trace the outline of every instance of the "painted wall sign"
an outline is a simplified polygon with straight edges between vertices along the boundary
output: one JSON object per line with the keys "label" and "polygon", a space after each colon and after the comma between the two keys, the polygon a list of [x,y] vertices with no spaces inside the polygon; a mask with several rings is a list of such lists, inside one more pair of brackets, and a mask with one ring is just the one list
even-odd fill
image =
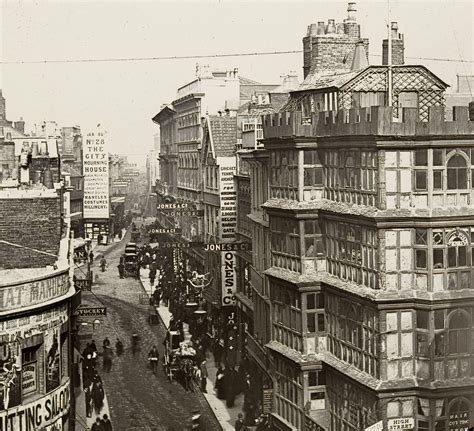
{"label": "painted wall sign", "polygon": [[85,133],[85,141],[83,145],[83,167],[84,179],[83,218],[109,218],[109,163],[106,142],[106,132],[99,127],[95,130]]}
{"label": "painted wall sign", "polygon": [[15,310],[34,305],[43,303],[52,299],[60,297],[68,292],[70,287],[69,272],[63,272],[61,274],[39,280],[11,286],[4,287],[0,287],[0,311]]}
{"label": "painted wall sign", "polygon": [[236,305],[236,296],[235,298],[237,280],[236,279],[236,251],[226,251],[221,253],[221,264],[222,262],[221,271],[222,295],[222,306],[231,306]]}
{"label": "painted wall sign", "polygon": [[61,306],[55,307],[44,312],[0,322],[0,341],[6,343],[10,342],[18,337],[27,338],[30,336],[42,333],[45,331],[61,325],[68,320],[67,308],[66,304]]}
{"label": "painted wall sign", "polygon": [[51,424],[68,412],[70,403],[70,383],[68,381],[55,390],[42,398],[29,403],[0,412],[0,431],[33,431],[41,429]]}
{"label": "painted wall sign", "polygon": [[251,250],[252,243],[245,242],[243,243],[224,243],[208,244],[204,244],[204,250],[207,251],[238,251]]}
{"label": "painted wall sign", "polygon": [[223,242],[230,242],[235,240],[235,233],[237,224],[236,201],[236,192],[234,184],[234,175],[236,172],[236,164],[235,157],[228,157],[224,158],[218,158],[219,170],[220,196],[220,213],[219,236]]}

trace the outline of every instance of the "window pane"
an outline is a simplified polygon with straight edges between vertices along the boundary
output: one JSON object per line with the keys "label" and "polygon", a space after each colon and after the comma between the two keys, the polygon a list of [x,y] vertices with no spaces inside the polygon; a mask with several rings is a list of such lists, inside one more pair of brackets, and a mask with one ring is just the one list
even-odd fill
{"label": "window pane", "polygon": [[435,190],[439,190],[443,189],[442,178],[442,171],[434,171],[433,174],[433,186]]}
{"label": "window pane", "polygon": [[449,169],[448,167],[447,174],[447,188],[451,190],[459,188],[457,186],[457,178],[456,169]]}
{"label": "window pane", "polygon": [[427,230],[425,229],[416,229],[416,244],[422,245],[426,245],[427,243]]}
{"label": "window pane", "polygon": [[427,190],[427,172],[425,171],[421,171],[417,170],[419,171],[415,171],[415,189],[418,190]]}
{"label": "window pane", "polygon": [[324,294],[322,293],[316,295],[317,301],[317,308],[324,308]]}
{"label": "window pane", "polygon": [[433,264],[435,269],[438,268],[444,268],[444,264],[443,249],[433,249]]}
{"label": "window pane", "polygon": [[458,262],[459,266],[466,266],[467,262],[467,247],[463,246],[459,246],[461,247],[458,247]]}
{"label": "window pane", "polygon": [[313,371],[308,373],[309,379],[308,377],[309,383],[308,381],[309,386],[316,386],[318,385],[317,372],[315,371]]}
{"label": "window pane", "polygon": [[427,150],[415,150],[415,166],[427,166],[428,164]]}
{"label": "window pane", "polygon": [[442,166],[443,164],[443,150],[439,149],[434,149],[433,152],[433,165],[436,166]]}
{"label": "window pane", "polygon": [[438,333],[440,334],[435,334],[435,356],[444,356],[445,349],[444,344],[445,337],[444,333]]}
{"label": "window pane", "polygon": [[457,267],[456,252],[456,247],[448,247],[448,267]]}
{"label": "window pane", "polygon": [[311,313],[312,314],[307,314],[307,328],[308,332],[316,332],[315,319],[315,314]]}
{"label": "window pane", "polygon": [[318,314],[318,332],[324,332],[325,330],[325,319],[324,314]]}
{"label": "window pane", "polygon": [[444,329],[444,311],[442,310],[435,310],[435,329]]}
{"label": "window pane", "polygon": [[418,329],[428,329],[429,317],[429,312],[424,310],[417,310],[416,312],[417,326]]}
{"label": "window pane", "polygon": [[315,294],[308,294],[307,297],[307,309],[311,309],[309,310],[315,309]]}
{"label": "window pane", "polygon": [[319,185],[317,186],[323,185],[323,172],[322,168],[318,167],[315,167],[314,170],[314,185]]}
{"label": "window pane", "polygon": [[425,269],[427,268],[426,255],[426,250],[422,250],[418,249],[416,251],[416,268],[421,269]]}
{"label": "window pane", "polygon": [[458,169],[457,171],[458,177],[458,181],[457,179],[459,189],[467,189],[467,169]]}

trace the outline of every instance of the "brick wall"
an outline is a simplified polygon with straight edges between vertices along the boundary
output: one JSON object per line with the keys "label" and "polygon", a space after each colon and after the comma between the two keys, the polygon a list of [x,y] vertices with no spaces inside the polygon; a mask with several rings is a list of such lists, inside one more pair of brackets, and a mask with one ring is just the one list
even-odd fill
{"label": "brick wall", "polygon": [[[316,72],[324,70],[332,70],[336,69],[345,70],[349,70],[351,69],[356,43],[361,39],[347,35],[336,35],[333,37],[317,37],[313,38],[312,45],[310,72]],[[369,43],[368,39],[362,39],[364,43],[364,47],[368,56],[369,53]]]}
{"label": "brick wall", "polygon": [[[0,199],[0,240],[2,240],[21,245],[26,248],[15,247],[0,242],[0,268],[6,269],[13,268],[40,267],[53,264],[57,259],[61,236],[60,197],[55,198],[34,198]],[[54,254],[54,257],[27,249],[31,248]]]}
{"label": "brick wall", "polygon": [[[404,39],[393,39],[392,42],[392,65],[404,65]],[[383,40],[383,44],[382,48],[383,48],[382,62],[383,66],[388,64],[388,40]]]}

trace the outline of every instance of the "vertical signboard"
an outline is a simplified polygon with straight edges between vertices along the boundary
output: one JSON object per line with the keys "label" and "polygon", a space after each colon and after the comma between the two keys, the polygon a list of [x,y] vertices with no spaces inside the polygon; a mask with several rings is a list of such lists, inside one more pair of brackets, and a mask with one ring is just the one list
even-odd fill
{"label": "vertical signboard", "polygon": [[221,252],[221,261],[222,265],[221,269],[222,291],[222,306],[231,306],[236,305],[236,296],[235,298],[237,280],[236,279],[236,251],[227,251],[225,252]]}
{"label": "vertical signboard", "polygon": [[235,157],[224,157],[222,158],[218,158],[219,170],[220,198],[220,212],[219,235],[222,242],[231,242],[235,240],[235,234],[237,222],[236,203],[236,192],[234,184],[234,175],[236,172],[236,161]]}
{"label": "vertical signboard", "polygon": [[84,206],[83,217],[86,219],[105,219],[109,218],[109,173],[108,154],[106,144],[106,133],[98,126],[96,130],[87,132],[85,141],[83,147],[83,162],[84,184]]}

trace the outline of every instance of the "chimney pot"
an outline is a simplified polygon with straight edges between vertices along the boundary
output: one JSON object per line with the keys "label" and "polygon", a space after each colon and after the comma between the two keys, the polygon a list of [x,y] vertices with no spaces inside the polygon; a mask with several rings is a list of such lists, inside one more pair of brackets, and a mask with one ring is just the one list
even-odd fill
{"label": "chimney pot", "polygon": [[398,26],[397,22],[392,22],[391,25],[391,35],[392,39],[397,39],[398,37]]}
{"label": "chimney pot", "polygon": [[317,25],[313,23],[309,26],[309,30],[308,35],[311,36],[315,36],[317,33]]}
{"label": "chimney pot", "polygon": [[328,22],[327,30],[326,32],[327,34],[331,34],[336,32],[335,20],[333,19],[329,19]]}
{"label": "chimney pot", "polygon": [[348,11],[348,16],[347,20],[350,21],[356,21],[356,11],[357,13],[356,3],[354,2],[349,2],[348,4],[347,13]]}
{"label": "chimney pot", "polygon": [[325,23],[323,20],[322,22],[318,22],[317,27],[317,35],[321,35],[325,34]]}

